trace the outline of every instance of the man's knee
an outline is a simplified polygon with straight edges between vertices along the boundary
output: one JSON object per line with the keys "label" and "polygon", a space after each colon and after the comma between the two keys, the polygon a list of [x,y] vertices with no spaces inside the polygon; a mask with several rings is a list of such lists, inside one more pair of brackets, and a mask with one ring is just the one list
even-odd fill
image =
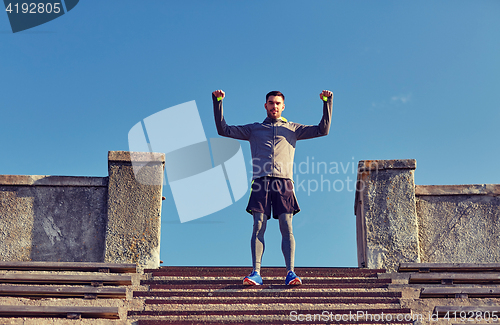
{"label": "man's knee", "polygon": [[281,233],[284,235],[292,234],[293,232],[292,222],[293,214],[285,213],[279,216],[279,221]]}
{"label": "man's knee", "polygon": [[267,218],[265,214],[261,213],[255,213],[253,214],[254,218],[254,232],[256,233],[265,231],[267,222]]}

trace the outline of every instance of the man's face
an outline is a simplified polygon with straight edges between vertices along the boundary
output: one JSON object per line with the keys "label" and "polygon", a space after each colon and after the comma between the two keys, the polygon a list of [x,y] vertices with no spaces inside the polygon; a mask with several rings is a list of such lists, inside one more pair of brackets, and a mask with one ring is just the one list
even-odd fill
{"label": "man's face", "polygon": [[265,104],[265,108],[267,112],[267,116],[272,119],[277,119],[282,116],[281,115],[281,114],[285,107],[283,99],[281,96],[269,96],[267,101]]}

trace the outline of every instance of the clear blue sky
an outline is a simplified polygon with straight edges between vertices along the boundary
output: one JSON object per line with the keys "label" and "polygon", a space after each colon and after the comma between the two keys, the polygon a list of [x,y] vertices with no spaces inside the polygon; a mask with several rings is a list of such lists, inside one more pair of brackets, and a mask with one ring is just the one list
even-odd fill
{"label": "clear blue sky", "polygon": [[[264,95],[271,90],[281,90],[286,96],[285,117],[294,122],[316,124],[321,117],[320,90],[329,89],[335,93],[333,121],[328,137],[298,142],[295,162],[325,162],[331,166],[338,164],[339,172],[302,175],[306,191],[298,189],[297,194],[302,210],[294,219],[294,231],[297,243],[296,266],[357,266],[353,183],[357,176],[351,165],[366,159],[417,159],[416,184],[467,184],[500,183],[498,139],[500,108],[500,1],[309,1],[149,1],[145,2],[84,0],[60,18],[26,31],[12,34],[6,13],[0,15],[0,174],[41,175],[107,176],[107,151],[128,149],[128,130],[140,120],[163,109],[192,100],[196,101],[207,137],[217,137],[212,115],[211,92],[216,89],[226,90],[225,113],[228,124],[243,124],[264,120]],[[181,224],[168,185],[164,190],[161,259],[168,265],[250,265],[251,217],[244,211],[248,195],[228,208],[198,220]],[[268,225],[263,266],[283,266],[277,222]],[[337,184],[338,190],[307,192],[307,182],[321,181],[321,177]],[[245,158],[250,161],[249,143],[242,142]]]}

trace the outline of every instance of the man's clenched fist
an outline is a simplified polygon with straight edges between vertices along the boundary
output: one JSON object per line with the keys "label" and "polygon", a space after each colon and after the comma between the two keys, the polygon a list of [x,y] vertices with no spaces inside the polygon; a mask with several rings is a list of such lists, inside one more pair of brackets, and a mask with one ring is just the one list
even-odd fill
{"label": "man's clenched fist", "polygon": [[329,97],[333,96],[333,93],[331,91],[327,90],[323,90],[320,94],[320,98],[323,99],[323,97]]}
{"label": "man's clenched fist", "polygon": [[217,98],[221,98],[222,100],[225,96],[225,92],[222,90],[217,90],[213,92],[213,95]]}

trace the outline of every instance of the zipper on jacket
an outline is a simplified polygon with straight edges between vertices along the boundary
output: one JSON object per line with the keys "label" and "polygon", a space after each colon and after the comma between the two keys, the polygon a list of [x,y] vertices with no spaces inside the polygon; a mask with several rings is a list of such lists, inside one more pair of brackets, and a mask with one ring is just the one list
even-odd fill
{"label": "zipper on jacket", "polygon": [[273,127],[273,140],[272,157],[272,169],[271,176],[273,176],[273,178],[276,174],[275,169],[275,151],[276,145],[277,127],[276,129],[277,120],[276,123],[272,123]]}

